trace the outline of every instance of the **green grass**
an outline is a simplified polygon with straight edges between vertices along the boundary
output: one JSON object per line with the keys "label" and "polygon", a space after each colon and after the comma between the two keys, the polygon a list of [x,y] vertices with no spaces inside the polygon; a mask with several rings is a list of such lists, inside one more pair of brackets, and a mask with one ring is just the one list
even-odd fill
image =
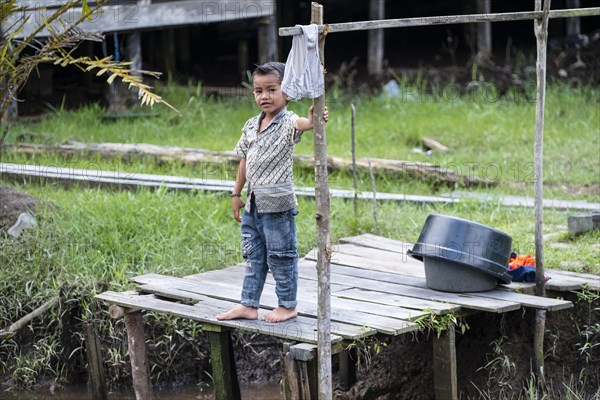
{"label": "green grass", "polygon": [[[479,190],[495,194],[533,195],[533,150],[535,119],[535,103],[517,92],[499,98],[488,93],[456,96],[446,88],[434,89],[434,93],[424,94],[403,82],[403,91],[398,98],[370,96],[349,96],[331,90],[328,101],[331,117],[327,127],[329,155],[351,158],[350,103],[356,104],[357,156],[427,162],[451,169],[462,175],[473,175],[499,182],[499,187]],[[184,87],[169,86],[159,88],[161,94],[181,111],[181,117],[160,107],[161,117],[147,119],[107,121],[102,119],[104,111],[95,105],[75,111],[57,111],[37,123],[18,124],[10,133],[7,142],[12,144],[20,134],[33,133],[37,143],[56,144],[68,141],[142,143],[221,150],[232,150],[238,140],[243,122],[259,111],[249,98],[215,99],[202,95],[201,87]],[[544,146],[544,171],[545,197],[599,201],[600,143],[600,91],[595,87],[549,86],[547,97]],[[452,189],[444,185],[432,187],[431,183],[408,177],[377,176],[377,191],[429,194]],[[198,171],[175,163],[160,166],[141,160],[132,160],[135,169],[140,172],[193,176]],[[412,152],[424,135],[432,137],[451,148],[449,153],[435,152],[429,156]],[[295,151],[299,154],[312,154],[313,145],[312,134],[308,133]],[[29,161],[35,163],[66,163],[56,156],[43,154]],[[338,174],[332,186],[351,187],[353,182],[348,174]],[[305,115],[309,103],[305,100],[287,106],[300,115]],[[24,162],[23,156],[4,152],[2,162]],[[91,159],[99,167],[111,169],[116,161]],[[90,165],[90,158],[76,157],[68,161],[81,165]],[[297,178],[300,184],[312,184],[312,174]],[[370,190],[370,183],[366,174],[359,189]]]}
{"label": "green grass", "polygon": [[[41,187],[19,187],[53,206],[41,208],[39,229],[28,231],[25,239],[15,240],[8,237],[0,242],[3,264],[15,266],[1,273],[6,274],[28,272],[25,278],[53,291],[70,282],[87,282],[90,278],[105,282],[117,289],[127,287],[130,276],[151,272],[181,276],[229,266],[241,261],[239,246],[239,224],[232,219],[229,197],[218,194],[189,193],[141,190],[136,192],[105,190],[73,187],[69,189],[49,185]],[[501,207],[493,204],[465,203],[441,206],[390,203],[379,203],[377,209],[379,227],[374,224],[371,202],[360,202],[358,218],[354,218],[352,201],[334,200],[331,207],[331,227],[333,240],[366,232],[371,232],[407,242],[415,242],[427,215],[434,213],[448,214],[483,223],[504,231],[513,237],[513,247],[521,253],[533,252],[533,209]],[[547,240],[546,267],[558,268],[560,261],[578,259],[586,266],[572,268],[583,272],[600,273],[600,249],[597,245],[600,235],[596,232],[574,238],[566,234],[567,211],[546,210],[545,215],[545,233],[552,234]],[[298,223],[299,251],[302,256],[315,246],[314,201],[300,198]],[[552,246],[556,242],[571,243],[569,250]],[[15,280],[3,279],[4,285],[13,285]]]}

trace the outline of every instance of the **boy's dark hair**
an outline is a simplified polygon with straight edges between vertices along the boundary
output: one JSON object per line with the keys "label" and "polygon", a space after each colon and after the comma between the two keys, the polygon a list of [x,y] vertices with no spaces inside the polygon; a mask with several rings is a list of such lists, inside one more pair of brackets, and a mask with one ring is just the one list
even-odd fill
{"label": "boy's dark hair", "polygon": [[283,80],[285,65],[284,63],[274,61],[270,61],[256,66],[256,67],[253,73],[253,77],[257,75],[267,75],[274,72],[279,76],[279,82],[281,83]]}

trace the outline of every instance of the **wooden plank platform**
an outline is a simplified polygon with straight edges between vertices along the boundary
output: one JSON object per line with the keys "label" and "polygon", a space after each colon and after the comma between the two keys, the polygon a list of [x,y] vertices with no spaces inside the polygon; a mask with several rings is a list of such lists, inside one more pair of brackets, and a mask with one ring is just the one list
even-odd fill
{"label": "wooden plank platform", "polygon": [[[445,293],[428,288],[425,280],[423,263],[407,256],[406,251],[412,244],[367,234],[343,239],[341,244],[336,246],[331,262],[332,320],[331,332],[335,335],[349,341],[375,334],[396,335],[416,330],[420,327],[412,321],[429,313],[442,314],[473,310],[494,313],[503,313],[526,307],[554,311],[572,307],[570,302],[558,299],[533,296],[523,293],[524,286],[507,290],[508,285],[502,285],[492,291],[473,293]],[[136,276],[132,280],[138,284],[138,295],[101,294],[99,298],[121,305],[171,313],[196,319],[207,323],[271,333],[271,325],[257,322],[224,322],[215,320],[215,315],[238,304],[244,272],[244,265],[236,265],[222,270],[211,271],[179,278],[154,274]],[[313,251],[299,261],[298,330],[293,336],[301,342],[314,343],[314,334],[317,322],[317,280],[316,265]],[[598,276],[558,272],[551,277],[562,290],[571,290],[575,286],[597,287]],[[274,281],[269,273],[261,300],[261,309],[268,310],[277,307],[277,299],[274,293]],[[275,332],[273,336],[284,337],[286,332]],[[141,296],[150,292],[153,296]],[[147,299],[148,306],[142,306]]]}
{"label": "wooden plank platform", "polygon": [[[270,323],[260,320],[247,320],[219,321],[215,318],[216,314],[230,309],[236,303],[214,301],[216,300],[209,297],[199,298],[195,306],[161,299],[154,295],[143,295],[135,291],[123,292],[106,291],[96,296],[96,298],[124,307],[158,312],[191,319],[201,322],[251,332],[256,332],[286,339],[309,343],[317,344],[317,337],[314,320],[310,318],[298,317],[293,320],[282,323]],[[342,338],[336,335],[332,335],[332,343],[339,342]]]}
{"label": "wooden plank platform", "polygon": [[[340,353],[340,373],[346,377],[354,376],[345,354],[348,343],[375,335],[394,336],[421,329],[414,319],[432,314],[469,314],[473,312],[505,313],[525,307],[550,311],[562,310],[573,306],[571,302],[555,298],[527,295],[533,286],[529,284],[500,285],[494,290],[472,293],[447,293],[428,288],[422,262],[408,257],[406,253],[412,244],[368,234],[342,239],[342,243],[334,247],[330,267],[332,353]],[[222,375],[233,382],[236,374],[231,353],[230,329],[256,332],[297,342],[286,356],[306,365],[297,368],[313,371],[317,340],[317,274],[313,251],[298,262],[298,316],[282,323],[270,323],[260,320],[217,321],[216,315],[238,305],[245,268],[244,264],[182,277],[149,274],[133,277],[132,281],[138,284],[136,291],[101,293],[97,298],[133,311],[148,310],[188,318],[201,322],[211,341],[211,358],[227,372]],[[552,290],[567,291],[585,288],[600,290],[600,277],[596,275],[550,270]],[[439,357],[449,360],[446,367],[456,369],[454,336],[454,329],[433,340],[434,353]],[[274,279],[268,274],[261,299],[259,315],[278,306]],[[456,376],[441,376],[437,368],[436,379],[446,384],[456,384]],[[221,382],[218,386],[224,390],[230,384]]]}

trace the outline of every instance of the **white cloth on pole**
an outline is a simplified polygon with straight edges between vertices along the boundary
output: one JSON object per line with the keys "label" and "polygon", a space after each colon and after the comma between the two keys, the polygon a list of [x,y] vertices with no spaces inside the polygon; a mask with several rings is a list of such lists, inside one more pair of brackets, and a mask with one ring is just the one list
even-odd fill
{"label": "white cloth on pole", "polygon": [[286,62],[284,77],[282,83],[282,91],[291,98],[297,100],[301,98],[316,98],[320,96],[324,93],[324,88],[323,75],[319,56],[318,41],[318,27],[315,23],[310,25],[298,26],[302,29],[303,34],[293,36],[292,46]]}

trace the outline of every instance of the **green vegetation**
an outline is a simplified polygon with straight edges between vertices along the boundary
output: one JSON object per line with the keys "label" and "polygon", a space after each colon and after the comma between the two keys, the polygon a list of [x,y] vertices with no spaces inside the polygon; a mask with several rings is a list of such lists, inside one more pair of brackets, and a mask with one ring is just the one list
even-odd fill
{"label": "green vegetation", "polygon": [[[148,272],[182,276],[240,263],[239,226],[231,217],[230,199],[222,194],[190,193],[143,189],[134,191],[92,189],[75,184],[67,189],[56,184],[10,184],[44,201],[38,210],[39,228],[26,231],[20,239],[0,236],[0,285],[0,327],[5,327],[60,292],[63,296],[60,306],[12,338],[0,338],[0,376],[10,376],[17,387],[26,389],[43,377],[64,381],[70,377],[66,361],[85,364],[82,348],[75,346],[65,355],[63,316],[75,307],[78,320],[95,322],[102,333],[108,379],[113,388],[128,378],[122,325],[107,319],[105,306],[92,300],[97,291],[129,289],[129,277]],[[357,156],[423,161],[439,164],[466,174],[472,169],[478,176],[500,180],[498,187],[477,189],[484,193],[532,195],[534,103],[505,99],[489,102],[477,101],[467,96],[447,102],[434,95],[412,98],[347,97],[332,90],[329,104],[331,119],[328,125],[329,154],[350,158],[350,101],[357,105]],[[241,125],[257,110],[249,99],[218,99],[203,97],[201,87],[160,87],[161,95],[181,111],[181,116],[165,113],[161,118],[103,121],[103,110],[94,106],[75,111],[58,110],[36,123],[19,123],[9,133],[6,144],[17,143],[21,135],[32,134],[36,143],[57,144],[72,140],[88,142],[138,142],[215,150],[232,150],[239,136]],[[546,197],[581,199],[598,202],[599,132],[598,89],[574,87],[550,87],[547,106],[546,135]],[[352,201],[332,200],[332,240],[368,232],[408,242],[415,241],[428,214],[439,213],[457,216],[495,227],[513,236],[513,248],[520,253],[534,253],[533,209],[469,201],[453,205],[423,205],[387,202],[377,204],[378,227],[374,224],[372,202],[361,201],[355,218]],[[157,164],[150,159],[109,160],[96,157],[76,156],[65,159],[54,153],[28,157],[3,150],[1,161],[34,164],[234,180],[235,168],[226,167],[187,166],[177,162]],[[544,215],[546,238],[546,267],[600,274],[600,235],[598,231],[574,237],[565,234],[568,211],[546,209]],[[154,381],[169,381],[175,373],[172,364],[179,354],[192,354],[200,369],[205,358],[198,343],[201,332],[196,323],[150,314],[145,317],[151,324],[149,357]],[[457,188],[408,177],[379,174],[376,178],[377,191],[422,194],[444,193]],[[301,256],[313,249],[315,242],[314,201],[300,198],[297,222]],[[410,150],[420,146],[420,136],[431,136],[451,148],[449,153],[417,154]],[[597,325],[582,326],[581,355],[591,354],[588,336],[596,334]],[[352,177],[346,173],[333,173],[332,187],[352,188]],[[297,185],[312,186],[313,174],[298,170]],[[312,151],[312,134],[307,134],[296,152],[306,154]],[[368,174],[360,175],[359,190],[369,191],[371,186]],[[308,102],[290,103],[290,108],[304,115]],[[82,346],[81,332],[74,333]],[[572,259],[579,263],[561,264]]]}
{"label": "green vegetation", "polygon": [[[330,121],[327,126],[329,155],[351,158],[350,104],[355,102],[357,109],[356,122],[357,156],[427,162],[451,169],[462,175],[483,177],[499,183],[498,187],[479,190],[494,194],[533,195],[533,149],[535,118],[535,105],[530,93],[514,92],[501,97],[482,89],[458,97],[451,86],[430,89],[431,94],[404,83],[399,97],[356,96],[352,98],[333,90],[329,94]],[[162,117],[143,119],[122,119],[109,122],[103,119],[104,111],[96,105],[73,111],[57,110],[38,123],[23,123],[16,125],[7,138],[7,144],[16,143],[20,135],[33,137],[34,143],[59,144],[71,140],[87,142],[149,143],[158,145],[200,148],[217,151],[232,150],[239,138],[241,125],[258,110],[250,97],[216,98],[203,95],[201,86],[180,87],[169,85],[158,88],[160,94],[181,111],[181,116],[164,110]],[[599,89],[587,87],[551,86],[548,91],[546,118],[544,181],[546,198],[598,200],[600,195],[598,188],[600,133]],[[377,176],[377,191],[427,194],[447,192],[455,188],[407,177],[381,174]],[[90,163],[99,169],[114,170],[116,164],[120,169],[123,162],[75,157],[67,161],[51,153],[30,158],[29,163],[89,167]],[[128,160],[128,171],[193,176],[198,170],[173,163],[158,166],[148,160]],[[411,151],[421,147],[422,136],[432,137],[450,148],[449,153],[434,152],[429,156]],[[307,133],[295,151],[299,154],[312,154],[312,135]],[[352,184],[351,175],[335,173],[333,186],[350,188]],[[305,115],[309,102],[290,103],[289,108],[301,115]],[[2,162],[24,162],[24,156],[4,152]],[[360,190],[371,191],[368,175],[364,173],[359,186]],[[298,184],[308,185],[312,184],[312,174],[300,174]],[[236,175],[234,170],[226,178]]]}

